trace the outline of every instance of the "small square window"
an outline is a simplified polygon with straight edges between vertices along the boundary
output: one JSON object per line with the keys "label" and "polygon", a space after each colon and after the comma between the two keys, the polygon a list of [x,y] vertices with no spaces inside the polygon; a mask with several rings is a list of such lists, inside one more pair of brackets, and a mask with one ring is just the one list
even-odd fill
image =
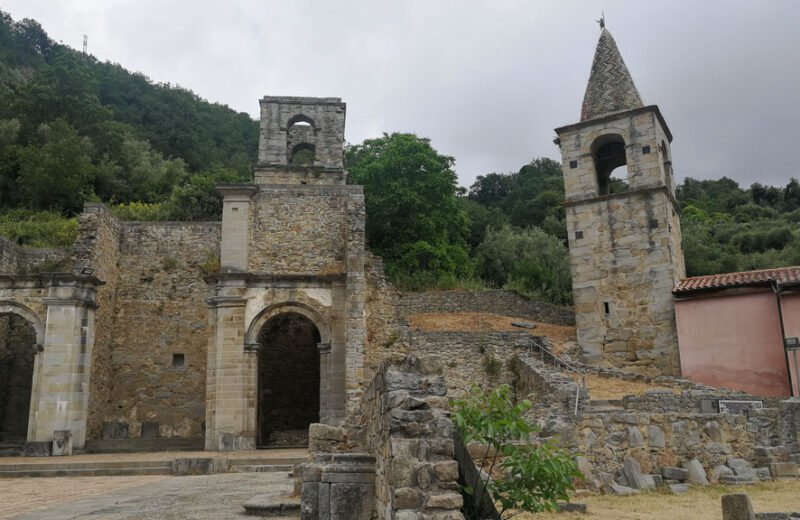
{"label": "small square window", "polygon": [[571,160],[569,164],[570,168],[573,169],[577,168],[578,164],[578,161],[576,160]]}
{"label": "small square window", "polygon": [[650,154],[651,152],[651,147],[648,145],[642,147],[642,154]]}
{"label": "small square window", "polygon": [[172,354],[172,367],[175,368],[181,368],[185,366],[185,355],[182,353],[176,353]]}
{"label": "small square window", "polygon": [[576,231],[575,234],[575,239],[582,239],[584,236],[583,231]]}
{"label": "small square window", "polygon": [[656,219],[653,219],[649,220],[649,227],[650,229],[654,229],[658,228],[658,220]]}

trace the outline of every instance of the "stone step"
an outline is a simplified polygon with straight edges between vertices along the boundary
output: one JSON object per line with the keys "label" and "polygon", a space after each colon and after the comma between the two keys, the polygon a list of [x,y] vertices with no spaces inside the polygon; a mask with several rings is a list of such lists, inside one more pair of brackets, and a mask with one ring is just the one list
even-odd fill
{"label": "stone step", "polygon": [[239,464],[235,465],[231,465],[233,470],[244,473],[261,472],[285,472],[289,473],[293,471],[294,465],[292,464]]}
{"label": "stone step", "polygon": [[0,478],[58,477],[75,476],[133,476],[156,475],[172,475],[172,469],[171,465],[166,465],[146,467],[139,466],[127,467],[99,467],[77,468],[60,468],[44,469],[35,467],[17,470],[11,470],[4,468],[0,468]]}
{"label": "stone step", "polygon": [[299,498],[293,498],[281,497],[277,498],[272,495],[256,495],[243,505],[246,515],[274,518],[290,518],[295,519],[300,518],[300,502]]}
{"label": "stone step", "polygon": [[[200,457],[153,460],[86,461],[76,462],[67,457],[54,457],[47,459],[40,459],[35,463],[0,464],[0,478],[21,477],[91,476],[154,475],[185,475],[189,474],[226,471],[233,472],[284,472],[288,475],[292,473],[295,465],[306,462],[306,457],[292,457],[252,458],[216,459]],[[179,461],[181,467],[176,469],[174,461]],[[183,471],[187,468],[195,471]],[[215,460],[222,464],[214,464]]]}
{"label": "stone step", "polygon": [[86,441],[86,445],[85,449],[87,453],[125,453],[146,452],[169,451],[202,451],[204,448],[204,440],[201,438],[196,439],[176,438],[157,438],[155,439],[99,439]]}
{"label": "stone step", "polygon": [[623,408],[623,400],[591,400],[586,404],[593,407],[614,407]]}

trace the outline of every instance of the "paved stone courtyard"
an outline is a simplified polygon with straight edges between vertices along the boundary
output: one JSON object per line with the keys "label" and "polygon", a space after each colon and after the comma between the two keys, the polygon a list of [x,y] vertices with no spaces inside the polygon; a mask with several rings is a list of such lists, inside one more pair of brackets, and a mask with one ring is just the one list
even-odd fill
{"label": "paved stone courtyard", "polygon": [[237,518],[245,518],[242,504],[257,494],[281,496],[291,493],[293,482],[284,471],[260,473],[238,473],[182,477],[149,476],[127,477],[83,477],[3,479],[0,483],[0,519],[41,520],[69,520],[78,519],[129,520],[159,519],[172,520],[203,520]]}

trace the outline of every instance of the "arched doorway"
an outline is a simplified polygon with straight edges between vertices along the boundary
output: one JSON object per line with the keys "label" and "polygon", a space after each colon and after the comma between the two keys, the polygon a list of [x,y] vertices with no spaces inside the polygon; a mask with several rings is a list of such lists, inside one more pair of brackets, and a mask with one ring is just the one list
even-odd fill
{"label": "arched doorway", "polygon": [[26,441],[28,428],[37,340],[36,331],[33,324],[19,314],[7,312],[0,314],[0,444],[20,444]]}
{"label": "arched doorway", "polygon": [[263,325],[258,337],[258,432],[257,445],[261,447],[282,446],[307,446],[308,425],[320,420],[320,356],[318,348],[320,341],[320,332],[312,320],[300,313],[286,312],[274,316]]}

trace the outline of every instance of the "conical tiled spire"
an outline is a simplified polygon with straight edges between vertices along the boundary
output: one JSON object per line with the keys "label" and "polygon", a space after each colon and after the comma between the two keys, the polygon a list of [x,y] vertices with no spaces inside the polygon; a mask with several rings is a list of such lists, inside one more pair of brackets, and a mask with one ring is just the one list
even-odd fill
{"label": "conical tiled spire", "polygon": [[608,30],[603,28],[598,42],[589,80],[582,105],[581,121],[595,118],[608,113],[643,107],[643,102],[617,47],[616,43]]}

